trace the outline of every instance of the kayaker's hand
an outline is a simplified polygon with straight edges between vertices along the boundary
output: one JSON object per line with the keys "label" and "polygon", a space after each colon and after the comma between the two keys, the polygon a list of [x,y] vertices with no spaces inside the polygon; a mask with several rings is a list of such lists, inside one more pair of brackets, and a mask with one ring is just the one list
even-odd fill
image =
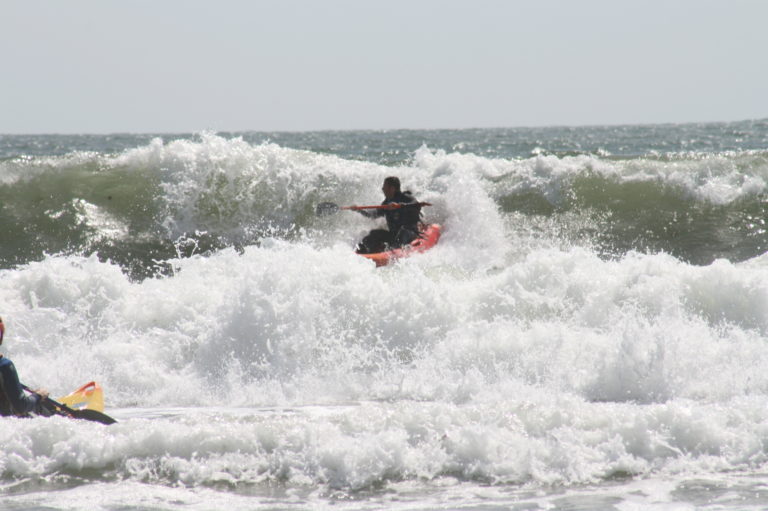
{"label": "kayaker's hand", "polygon": [[48,391],[45,389],[37,389],[33,391],[44,399],[49,397],[49,391]]}

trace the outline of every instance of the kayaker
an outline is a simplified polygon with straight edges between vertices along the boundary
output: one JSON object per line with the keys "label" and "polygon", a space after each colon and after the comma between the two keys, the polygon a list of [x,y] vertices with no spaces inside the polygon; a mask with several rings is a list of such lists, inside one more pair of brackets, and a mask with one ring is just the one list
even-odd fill
{"label": "kayaker", "polygon": [[357,253],[376,253],[406,245],[419,237],[420,207],[410,191],[402,192],[399,177],[391,176],[385,179],[382,188],[385,198],[381,205],[396,203],[406,205],[397,209],[357,210],[363,215],[369,218],[377,218],[385,215],[388,229],[374,229],[360,242],[357,248]]}
{"label": "kayaker", "polygon": [[[48,396],[48,392],[43,389],[36,390],[31,394],[27,394],[24,390],[19,380],[17,372],[13,363],[10,359],[6,358],[0,352],[0,416],[27,416],[30,412],[40,415],[51,416],[51,411],[46,408],[43,403],[44,398]],[[5,330],[6,329],[0,317],[0,345],[2,345]]]}

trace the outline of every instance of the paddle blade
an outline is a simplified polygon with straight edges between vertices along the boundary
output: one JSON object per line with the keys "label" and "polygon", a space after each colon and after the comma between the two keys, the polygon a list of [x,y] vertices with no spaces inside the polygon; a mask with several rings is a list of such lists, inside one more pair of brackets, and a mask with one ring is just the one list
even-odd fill
{"label": "paddle blade", "polygon": [[111,417],[101,412],[95,410],[83,409],[80,410],[71,408],[62,403],[59,403],[49,398],[44,399],[46,413],[42,413],[43,416],[57,415],[69,418],[87,420],[107,425],[116,423],[117,421]]}
{"label": "paddle blade", "polygon": [[316,216],[326,216],[337,212],[341,209],[337,204],[330,202],[324,202],[317,205],[316,210]]}
{"label": "paddle blade", "polygon": [[104,409],[104,403],[103,392],[100,386],[93,381],[88,383],[66,396],[58,399],[59,402],[71,408],[79,410],[94,410],[102,413]]}
{"label": "paddle blade", "polygon": [[86,409],[81,410],[73,410],[72,415],[74,418],[87,420],[91,421],[98,422],[105,425],[110,425],[116,423],[117,421],[111,417],[101,412],[94,410]]}

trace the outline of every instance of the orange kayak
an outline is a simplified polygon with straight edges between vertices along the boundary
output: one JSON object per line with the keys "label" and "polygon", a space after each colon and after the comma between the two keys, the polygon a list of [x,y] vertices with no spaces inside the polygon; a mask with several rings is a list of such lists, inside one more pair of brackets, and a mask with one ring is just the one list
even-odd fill
{"label": "orange kayak", "polygon": [[416,253],[422,253],[436,245],[440,237],[442,227],[438,224],[428,224],[421,232],[421,236],[408,245],[398,248],[383,252],[368,254],[358,254],[364,257],[374,261],[377,267],[384,266],[397,259],[404,258]]}

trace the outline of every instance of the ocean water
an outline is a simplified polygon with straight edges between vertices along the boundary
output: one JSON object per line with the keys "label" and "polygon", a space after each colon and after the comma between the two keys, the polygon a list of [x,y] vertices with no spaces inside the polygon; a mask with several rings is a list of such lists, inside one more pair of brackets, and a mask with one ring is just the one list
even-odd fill
{"label": "ocean water", "polygon": [[[411,510],[765,509],[768,502],[768,120],[716,124],[425,131],[66,136],[0,135],[0,297],[7,330],[2,352],[14,360],[23,382],[63,395],[93,379],[105,388],[106,412],[120,421],[112,426],[60,418],[0,419],[0,509],[22,510],[398,509]],[[317,203],[377,204],[382,179],[394,174],[421,200],[431,202],[424,215],[445,228],[438,246],[383,269],[353,253],[354,245],[375,223],[349,211],[317,218]]]}

